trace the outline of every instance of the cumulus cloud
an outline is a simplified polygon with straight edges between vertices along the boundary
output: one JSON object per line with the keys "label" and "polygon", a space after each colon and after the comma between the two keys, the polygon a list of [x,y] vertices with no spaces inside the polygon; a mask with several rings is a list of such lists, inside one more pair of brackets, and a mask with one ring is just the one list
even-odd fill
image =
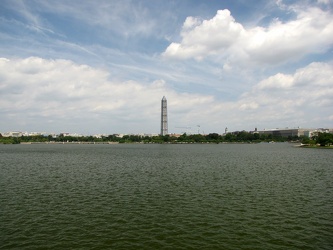
{"label": "cumulus cloud", "polygon": [[256,89],[262,90],[263,89],[276,89],[274,90],[282,89],[286,89],[291,87],[293,83],[293,79],[294,80],[292,76],[279,73],[275,75],[261,81],[256,87]]}
{"label": "cumulus cloud", "polygon": [[[213,97],[197,94],[177,93],[167,87],[164,80],[157,80],[150,83],[145,83],[133,81],[118,81],[112,80],[108,72],[85,65],[76,64],[68,60],[51,60],[35,57],[31,57],[23,59],[0,59],[0,112],[2,117],[1,122],[3,128],[8,121],[16,123],[18,128],[33,127],[39,127],[45,130],[74,129],[78,127],[85,131],[92,128],[98,132],[126,132],[130,131],[141,132],[158,132],[159,124],[160,100],[164,94],[170,99],[169,105],[175,113],[179,113],[181,121],[183,112],[190,113],[191,108],[212,102]],[[179,104],[187,100],[183,105]],[[11,130],[16,128],[7,128]]]}
{"label": "cumulus cloud", "polygon": [[287,21],[282,21],[278,19],[274,19],[267,27],[258,26],[250,28],[245,28],[233,18],[229,10],[219,10],[213,18],[208,20],[199,20],[198,18],[188,17],[184,23],[181,34],[182,39],[179,43],[175,42],[171,43],[162,55],[167,58],[185,59],[194,58],[200,60],[209,56],[221,56],[226,60],[238,63],[245,60],[262,64],[277,64],[286,62],[290,60],[295,60],[310,54],[325,52],[333,43],[333,16],[331,12],[315,7],[309,7],[305,8],[297,7],[290,7],[287,11],[293,11],[295,15],[294,19]]}
{"label": "cumulus cloud", "polygon": [[204,132],[223,132],[227,125],[230,130],[245,129],[250,129],[255,126],[261,127],[278,126],[326,126],[330,124],[332,118],[333,96],[333,64],[315,62],[297,70],[292,74],[279,73],[266,78],[256,84],[250,91],[240,94],[238,99],[229,101],[218,100],[210,95],[177,92],[169,88],[164,79],[157,79],[153,82],[119,81],[112,80],[112,76],[106,71],[86,65],[76,64],[68,60],[50,60],[34,57],[22,59],[0,59],[0,107],[1,119],[0,124],[3,131],[7,124],[16,124],[17,128],[10,127],[6,130],[37,130],[50,132],[111,133],[143,132],[150,133],[159,131],[160,103],[162,96],[167,96],[169,115],[169,132],[178,132],[175,126],[195,126],[199,124]]}
{"label": "cumulus cloud", "polygon": [[241,24],[237,23],[231,15],[229,10],[219,10],[216,15],[216,16],[209,20],[200,21],[198,18],[188,17],[185,22],[181,33],[182,39],[182,43],[171,43],[164,53],[164,56],[169,57],[173,57],[182,59],[193,58],[200,59],[210,54],[222,52],[230,47],[241,35],[244,30]]}
{"label": "cumulus cloud", "polygon": [[239,101],[239,110],[243,110],[246,108],[255,108],[258,115],[258,119],[267,119],[269,116],[276,124],[284,120],[295,121],[302,121],[303,124],[308,124],[316,119],[328,124],[330,114],[333,107],[333,68],[332,64],[314,62],[303,68],[298,69],[294,74],[285,74],[279,73],[263,80],[253,87],[251,91],[243,94]]}
{"label": "cumulus cloud", "polygon": [[275,75],[263,80],[257,84],[254,88],[256,90],[263,90],[267,89],[272,90],[288,90],[297,88],[301,89],[303,88],[308,90],[311,88],[320,88],[324,89],[326,88],[331,89],[333,84],[332,65],[325,63],[314,62],[309,65],[303,68],[299,69],[292,75],[279,73]]}

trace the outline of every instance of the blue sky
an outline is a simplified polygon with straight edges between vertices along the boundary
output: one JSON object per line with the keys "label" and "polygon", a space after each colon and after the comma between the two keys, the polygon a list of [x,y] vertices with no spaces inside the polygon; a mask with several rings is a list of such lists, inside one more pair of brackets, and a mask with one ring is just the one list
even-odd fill
{"label": "blue sky", "polygon": [[153,0],[92,1],[2,0],[0,7],[0,132],[17,131],[73,132],[85,134],[106,133],[160,133],[160,101],[164,95],[168,99],[169,133],[185,132],[177,127],[191,127],[194,132],[207,133],[223,133],[226,126],[229,131],[293,127],[319,128],[333,126],[333,0],[258,0],[254,1],[242,0],[219,1],[193,0],[171,1]]}

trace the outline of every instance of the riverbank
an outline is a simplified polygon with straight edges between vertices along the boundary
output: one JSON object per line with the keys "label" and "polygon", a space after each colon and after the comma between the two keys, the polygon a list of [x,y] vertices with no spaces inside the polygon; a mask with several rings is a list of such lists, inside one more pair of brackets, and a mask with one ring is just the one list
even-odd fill
{"label": "riverbank", "polygon": [[295,145],[295,147],[307,148],[311,148],[326,149],[333,149],[333,145],[325,146],[316,145],[306,144],[301,144],[299,145]]}
{"label": "riverbank", "polygon": [[21,142],[20,144],[26,145],[33,144],[119,144],[119,142],[54,142],[50,141],[52,142]]}

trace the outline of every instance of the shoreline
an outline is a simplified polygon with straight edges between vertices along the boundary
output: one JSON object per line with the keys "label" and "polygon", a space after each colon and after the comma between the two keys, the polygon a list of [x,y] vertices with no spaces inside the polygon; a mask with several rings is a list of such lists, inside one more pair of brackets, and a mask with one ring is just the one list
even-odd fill
{"label": "shoreline", "polygon": [[119,144],[119,142],[20,142],[19,144],[27,145],[34,144]]}
{"label": "shoreline", "polygon": [[324,146],[310,145],[301,145],[298,147],[302,148],[306,148],[319,149],[333,149],[333,145],[329,146]]}
{"label": "shoreline", "polygon": [[[71,142],[54,142],[50,141],[52,142],[21,142],[16,144],[20,144],[25,145],[38,144],[273,144],[273,142],[76,142],[75,141]],[[293,142],[274,142],[275,143],[288,143],[293,144]]]}
{"label": "shoreline", "polygon": [[[82,144],[87,145],[98,144],[98,145],[102,144],[107,145],[128,144],[269,144],[282,143],[295,144],[295,142],[241,142],[114,142],[110,141],[106,142],[84,142],[80,141],[80,142],[76,141],[68,142],[70,141],[63,142],[59,142],[50,141],[46,142],[21,142],[16,144],[29,145],[35,144],[33,145],[42,144],[60,145],[62,144],[71,145],[76,144],[74,145]],[[333,145],[328,146],[310,145],[308,144],[304,144],[300,143],[302,144],[293,145],[293,147],[302,148],[324,149],[333,149]],[[0,143],[0,144],[7,145],[12,145],[16,143]]]}

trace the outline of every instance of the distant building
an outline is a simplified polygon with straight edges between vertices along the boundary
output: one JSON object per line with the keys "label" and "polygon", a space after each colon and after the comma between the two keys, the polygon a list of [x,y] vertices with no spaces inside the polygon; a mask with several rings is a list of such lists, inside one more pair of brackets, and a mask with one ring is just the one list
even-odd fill
{"label": "distant building", "polygon": [[333,131],[331,129],[325,128],[317,128],[319,129],[309,130],[308,130],[304,132],[304,136],[307,137],[312,138],[310,137],[318,136],[319,133],[333,133]]}
{"label": "distant building", "polygon": [[311,137],[315,131],[317,131],[316,129],[296,128],[290,128],[280,129],[276,128],[278,129],[270,129],[266,130],[258,131],[259,134],[269,134],[274,136],[289,137],[295,137],[293,136],[301,137],[299,136]]}
{"label": "distant building", "polygon": [[163,136],[168,134],[168,127],[167,110],[167,100],[165,96],[164,95],[161,101],[161,133],[159,133]]}
{"label": "distant building", "polygon": [[7,132],[1,135],[4,137],[20,137],[24,134],[22,132],[16,131],[10,131],[12,132]]}

